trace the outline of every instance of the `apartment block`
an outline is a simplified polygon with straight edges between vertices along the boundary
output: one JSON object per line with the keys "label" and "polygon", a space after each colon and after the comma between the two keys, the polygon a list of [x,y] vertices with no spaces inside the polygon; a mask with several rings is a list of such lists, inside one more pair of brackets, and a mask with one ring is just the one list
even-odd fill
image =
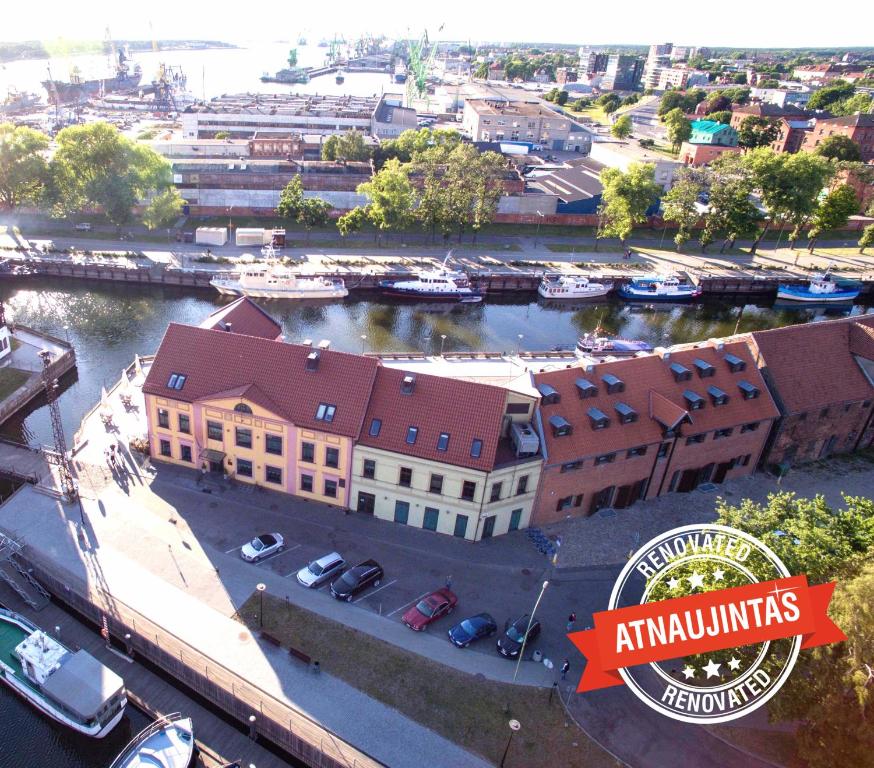
{"label": "apartment block", "polygon": [[539,143],[551,149],[561,150],[565,149],[574,124],[567,116],[542,106],[537,102],[510,101],[495,99],[469,99],[465,101],[462,122],[465,133],[475,142],[488,142],[517,141]]}
{"label": "apartment block", "polygon": [[830,136],[841,135],[849,138],[859,145],[863,162],[874,162],[874,114],[858,114],[840,117],[818,118],[813,129],[805,136],[803,147],[804,151],[814,151],[821,142]]}

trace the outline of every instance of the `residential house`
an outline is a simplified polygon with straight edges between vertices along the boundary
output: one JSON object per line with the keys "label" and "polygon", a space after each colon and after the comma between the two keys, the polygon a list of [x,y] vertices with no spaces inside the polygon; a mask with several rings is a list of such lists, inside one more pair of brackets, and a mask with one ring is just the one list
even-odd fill
{"label": "residential house", "polygon": [[463,131],[474,142],[491,142],[516,141],[538,143],[549,149],[563,150],[567,148],[571,133],[575,126],[568,116],[543,106],[538,102],[516,101],[474,98],[465,100],[463,115]]}
{"label": "residential house", "polygon": [[724,343],[714,340],[697,345],[686,345],[631,359],[587,363],[535,374],[533,378],[541,396],[538,422],[543,442],[544,464],[532,524],[542,524],[577,515],[590,515],[604,508],[619,509],[665,493],[690,491],[703,483],[717,483],[752,473],[759,462],[769,431],[779,413],[745,342]]}
{"label": "residential house", "polygon": [[874,316],[867,315],[755,332],[748,337],[755,360],[780,410],[780,418],[775,427],[768,447],[767,460],[768,464],[789,466],[819,459],[835,453],[848,452],[872,446],[874,442],[874,422],[872,416],[874,397]]}
{"label": "residential house", "polygon": [[816,116],[816,112],[798,107],[792,104],[787,104],[783,106],[767,103],[758,103],[745,105],[733,105],[730,124],[735,130],[739,130],[744,120],[751,116],[767,118],[776,120],[783,118],[794,120],[807,120]]}
{"label": "residential house", "polygon": [[866,113],[867,114],[858,113],[850,116],[823,118],[817,119],[815,126],[805,137],[803,149],[807,151],[813,151],[825,139],[834,135],[841,135],[849,138],[860,146],[862,162],[874,162],[874,114]]}
{"label": "residential house", "polygon": [[[364,422],[354,451],[351,490],[357,511],[373,514],[379,518],[476,541],[528,526],[539,478],[541,462],[538,437],[531,425],[537,398],[497,386],[385,367],[379,367]],[[513,432],[519,435],[514,445]]]}
{"label": "residential house", "polygon": [[705,144],[695,144],[688,142],[683,142],[680,149],[679,156],[680,161],[687,165],[698,167],[710,164],[717,158],[727,153],[738,153],[742,151],[738,146],[728,146]]}
{"label": "residential house", "polygon": [[379,362],[368,357],[329,350],[324,342],[317,348],[232,332],[170,323],[143,386],[152,459],[226,475],[241,483],[260,486],[343,507],[348,506],[353,443],[360,432]]}
{"label": "residential house", "polygon": [[733,147],[738,145],[738,135],[736,130],[729,125],[711,120],[696,120],[691,122],[692,133],[688,143],[694,144]]}
{"label": "residential house", "polygon": [[807,135],[812,131],[816,121],[815,119],[803,120],[796,120],[783,117],[776,120],[779,131],[777,138],[770,146],[776,153],[797,153],[802,147]]}

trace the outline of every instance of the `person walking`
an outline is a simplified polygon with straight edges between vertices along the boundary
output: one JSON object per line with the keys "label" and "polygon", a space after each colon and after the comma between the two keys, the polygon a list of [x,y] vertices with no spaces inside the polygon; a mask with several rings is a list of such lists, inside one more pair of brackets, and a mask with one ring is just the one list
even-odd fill
{"label": "person walking", "polygon": [[571,612],[568,617],[567,626],[567,632],[571,632],[575,623],[576,619],[576,614],[573,612]]}
{"label": "person walking", "polygon": [[445,583],[445,587],[447,590],[451,590],[452,586],[452,577],[450,574],[446,579]]}
{"label": "person walking", "polygon": [[563,663],[560,669],[561,673],[561,678],[563,681],[566,680],[566,676],[570,668],[570,664],[568,659],[566,658]]}

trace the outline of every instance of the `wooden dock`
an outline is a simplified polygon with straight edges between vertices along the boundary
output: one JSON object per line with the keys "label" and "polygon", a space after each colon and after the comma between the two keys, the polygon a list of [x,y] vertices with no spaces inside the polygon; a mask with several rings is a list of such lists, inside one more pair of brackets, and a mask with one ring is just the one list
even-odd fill
{"label": "wooden dock", "polygon": [[196,765],[202,768],[217,768],[239,761],[242,766],[256,765],[260,768],[285,768],[302,764],[284,760],[261,746],[226,721],[196,702],[184,692],[136,661],[132,661],[122,652],[109,649],[98,633],[53,602],[38,612],[27,607],[4,585],[0,585],[0,601],[53,634],[53,627],[60,627],[60,640],[67,645],[84,649],[123,678],[130,702],[153,718],[174,712],[180,712],[193,718],[197,745],[202,752]]}

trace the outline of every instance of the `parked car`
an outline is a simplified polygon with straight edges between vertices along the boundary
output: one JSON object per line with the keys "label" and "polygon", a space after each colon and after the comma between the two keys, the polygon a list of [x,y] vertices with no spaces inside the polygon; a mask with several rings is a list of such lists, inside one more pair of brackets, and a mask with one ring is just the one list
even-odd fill
{"label": "parked car", "polygon": [[489,613],[481,613],[465,619],[448,630],[448,635],[451,642],[459,648],[467,647],[470,643],[482,638],[493,636],[497,630],[496,622]]}
{"label": "parked car", "polygon": [[92,224],[85,222],[82,222],[75,224],[74,229],[77,231],[90,232],[92,229]]}
{"label": "parked car", "polygon": [[332,582],[330,590],[333,597],[339,600],[350,602],[357,593],[369,586],[378,587],[384,575],[382,567],[375,561],[371,559],[363,562],[349,569],[341,576]]}
{"label": "parked car", "polygon": [[265,558],[284,549],[284,539],[280,533],[269,533],[260,535],[245,544],[241,548],[241,558],[248,562],[256,562]]}
{"label": "parked car", "polygon": [[[532,642],[539,635],[541,627],[539,620],[535,619],[528,629],[529,616],[526,614],[512,623],[508,620],[505,626],[505,633],[497,640],[497,648],[500,654],[508,658],[517,658],[523,645]],[[526,628],[528,633],[526,642]]]}
{"label": "parked car", "polygon": [[441,588],[427,595],[405,612],[402,617],[402,622],[415,631],[423,631],[427,626],[441,617],[451,613],[458,601],[457,595],[447,588]]}
{"label": "parked car", "polygon": [[346,564],[344,559],[336,552],[332,552],[313,561],[297,572],[297,579],[299,583],[306,587],[318,587],[339,573]]}

